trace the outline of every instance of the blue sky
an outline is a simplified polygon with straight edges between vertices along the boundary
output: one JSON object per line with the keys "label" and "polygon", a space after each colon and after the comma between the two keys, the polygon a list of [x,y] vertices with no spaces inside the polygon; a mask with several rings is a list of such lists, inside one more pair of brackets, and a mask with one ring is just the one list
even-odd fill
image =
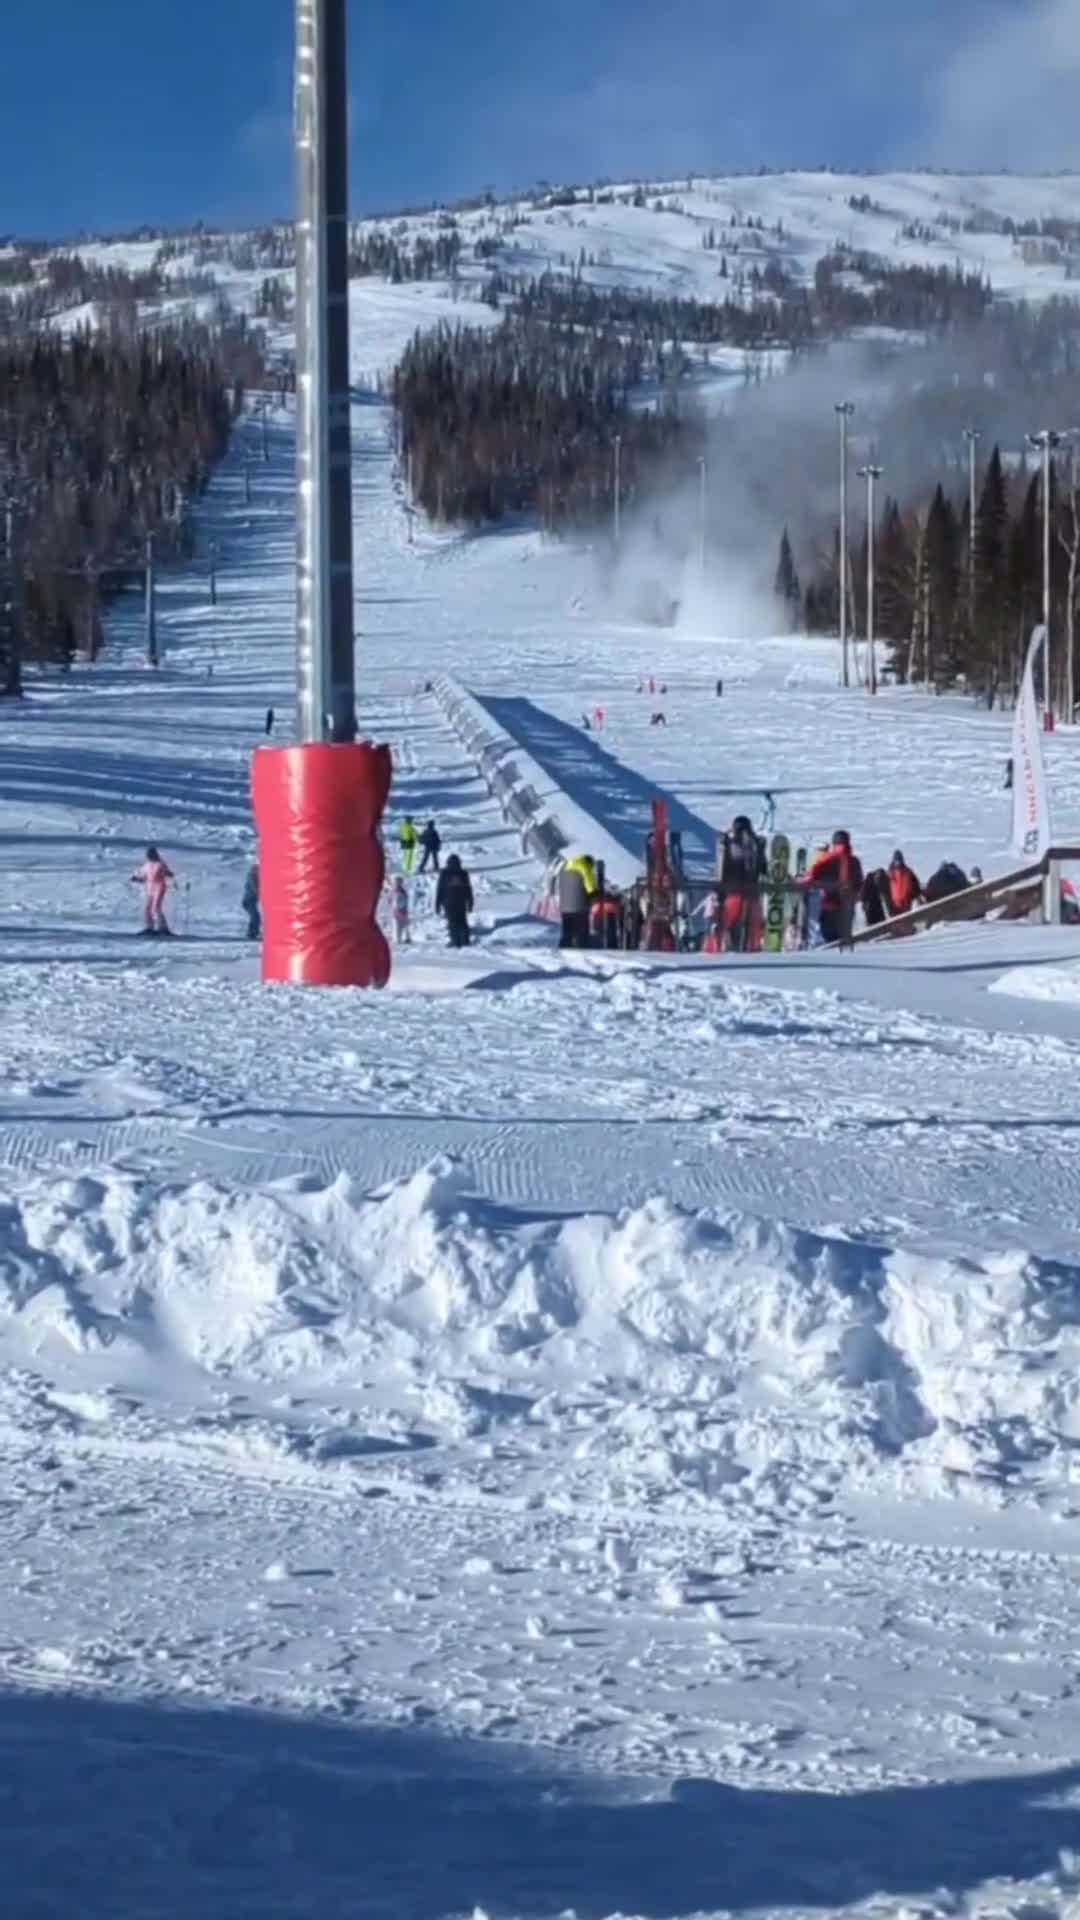
{"label": "blue sky", "polygon": [[[536,8],[492,0],[351,0],[353,206],[361,210],[552,179],[823,164],[859,167],[899,164],[1047,167],[1080,163],[1075,102],[1080,81],[1080,6],[1069,0],[780,0],[541,0]],[[5,78],[0,116],[0,232],[47,235],[139,225],[247,221],[291,210],[291,0],[0,0],[0,46]]]}

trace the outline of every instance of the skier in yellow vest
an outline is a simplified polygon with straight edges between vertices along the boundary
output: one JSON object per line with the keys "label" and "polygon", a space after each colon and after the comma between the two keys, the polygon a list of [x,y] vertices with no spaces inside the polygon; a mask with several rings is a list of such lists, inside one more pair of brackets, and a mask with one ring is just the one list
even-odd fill
{"label": "skier in yellow vest", "polygon": [[418,839],[417,831],[412,815],[406,815],[399,830],[399,839],[402,869],[405,874],[411,874],[414,868]]}

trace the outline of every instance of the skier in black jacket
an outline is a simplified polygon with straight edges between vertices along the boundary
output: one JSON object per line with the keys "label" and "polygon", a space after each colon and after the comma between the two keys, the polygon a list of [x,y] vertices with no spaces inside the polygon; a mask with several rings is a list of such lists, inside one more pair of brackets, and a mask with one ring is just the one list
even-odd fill
{"label": "skier in black jacket", "polygon": [[423,874],[430,862],[436,874],[440,871],[439,858],[442,842],[434,821],[429,819],[420,837],[420,845],[422,849],[422,857],[418,871]]}
{"label": "skier in black jacket", "polygon": [[469,874],[462,866],[459,856],[452,853],[440,875],[436,895],[435,912],[445,915],[449,942],[453,948],[468,947],[471,938],[468,916],[474,909],[474,898]]}
{"label": "skier in black jacket", "polygon": [[756,921],[760,915],[760,888],[769,868],[764,842],[755,833],[748,816],[740,815],[735,818],[730,832],[724,835],[719,850],[719,893],[727,950],[733,952],[749,951],[755,944],[757,936]]}

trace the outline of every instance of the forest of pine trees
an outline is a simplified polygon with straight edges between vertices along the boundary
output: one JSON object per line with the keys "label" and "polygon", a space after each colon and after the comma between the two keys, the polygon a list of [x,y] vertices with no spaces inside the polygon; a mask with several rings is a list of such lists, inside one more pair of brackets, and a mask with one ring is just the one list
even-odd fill
{"label": "forest of pine trees", "polygon": [[629,409],[628,396],[645,375],[644,347],[614,330],[558,327],[518,315],[508,315],[495,330],[445,326],[415,337],[395,373],[393,392],[401,423],[402,444],[411,464],[414,495],[433,519],[477,524],[496,522],[507,514],[535,512],[548,530],[570,523],[585,524],[612,510],[614,437],[621,437],[622,498],[631,502],[679,436],[683,425],[674,401],[653,411]]}
{"label": "forest of pine trees", "polygon": [[[1031,629],[1041,617],[1043,589],[1042,468],[1008,471],[996,444],[981,474],[973,539],[968,498],[940,484],[913,505],[886,498],[876,532],[875,632],[889,643],[895,677],[944,689],[962,683],[991,703],[1014,694]],[[1060,708],[1077,695],[1076,646],[1080,576],[1080,478],[1075,455],[1067,449],[1053,462],[1051,488],[1051,606],[1054,631],[1062,638],[1055,650],[1055,699]],[[820,566],[806,587],[803,612],[809,632],[835,632],[838,622],[838,534],[828,566]],[[866,613],[867,536],[864,528],[851,552],[851,625],[864,632]]]}
{"label": "forest of pine trees", "polygon": [[[808,350],[846,326],[912,327],[968,324],[989,297],[983,282],[953,270],[896,269],[864,260],[859,267],[874,279],[862,292],[827,268],[816,290],[798,285],[778,264],[749,274],[741,292],[716,303],[620,288],[600,290],[575,275],[522,280],[494,271],[485,287],[485,299],[503,315],[494,331],[446,325],[415,337],[396,370],[392,387],[417,499],[440,521],[494,522],[507,513],[536,512],[546,527],[589,524],[612,510],[614,437],[622,441],[622,495],[629,505],[645,498],[651,485],[689,473],[705,441],[705,422],[693,403],[690,380],[713,346]],[[658,397],[652,411],[641,407],[641,396],[650,386]]]}
{"label": "forest of pine trees", "polygon": [[217,336],[197,325],[130,341],[44,338],[27,345],[0,345],[0,691],[17,691],[21,662],[67,662],[79,647],[97,650],[102,603],[132,568],[141,568],[145,538],[153,534],[161,556],[189,552],[192,540],[191,507],[225,448],[245,387],[263,379],[260,339],[239,323]]}

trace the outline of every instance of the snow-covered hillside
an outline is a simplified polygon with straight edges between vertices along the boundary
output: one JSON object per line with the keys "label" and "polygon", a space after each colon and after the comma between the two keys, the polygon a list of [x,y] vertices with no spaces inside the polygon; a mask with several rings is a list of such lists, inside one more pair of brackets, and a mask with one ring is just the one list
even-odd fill
{"label": "snow-covered hillside", "polygon": [[[820,260],[840,247],[896,265],[954,266],[986,276],[1000,298],[1039,301],[1080,292],[1080,175],[953,175],[941,173],[844,174],[824,171],[726,176],[548,190],[483,205],[361,220],[354,227],[355,242],[380,234],[410,251],[456,232],[461,248],[452,278],[444,272],[425,280],[361,279],[352,294],[365,323],[356,376],[373,376],[395,362],[414,329],[442,318],[485,322],[493,316],[478,296],[494,268],[522,278],[546,272],[577,273],[597,287],[621,286],[706,300],[724,298],[743,276],[774,262],[809,283]],[[262,259],[233,265],[256,240],[241,234],[199,235],[190,244],[170,236],[162,271],[173,282],[203,271],[240,310],[254,311],[261,287],[281,271]],[[130,241],[79,240],[72,248],[94,267],[149,273],[160,256],[159,242],[141,237]],[[167,296],[144,305],[144,317],[188,309],[209,311],[214,295]],[[79,306],[56,312],[59,326],[93,324],[97,313]]]}

